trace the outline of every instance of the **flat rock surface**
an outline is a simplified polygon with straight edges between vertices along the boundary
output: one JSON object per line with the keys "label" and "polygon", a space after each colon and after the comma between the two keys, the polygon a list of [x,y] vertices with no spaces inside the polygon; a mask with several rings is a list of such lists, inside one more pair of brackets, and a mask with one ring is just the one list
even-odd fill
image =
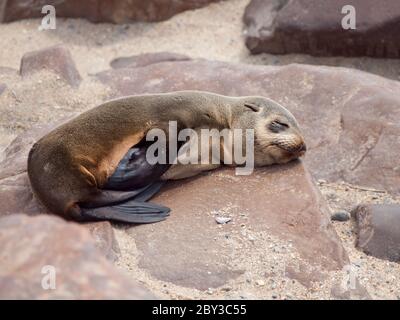
{"label": "flat rock surface", "polygon": [[396,150],[400,149],[400,142],[398,138],[400,134],[400,99],[398,93],[400,89],[400,83],[366,73],[348,69],[318,66],[290,65],[281,67],[245,65],[203,60],[158,63],[140,68],[125,68],[106,71],[97,75],[100,81],[111,88],[113,97],[134,94],[153,93],[183,90],[204,90],[227,95],[241,96],[246,95],[261,95],[274,99],[286,107],[296,116],[305,135],[308,148],[305,162],[315,177],[333,182],[341,181],[400,194],[400,159]]}
{"label": "flat rock surface", "polygon": [[[246,44],[251,53],[259,53],[263,52],[275,54],[302,53],[320,56],[362,56],[394,58],[400,58],[399,34],[400,30],[400,2],[396,0],[386,0],[381,3],[371,0],[354,0],[350,2],[346,0],[332,0],[328,1],[310,0],[298,0],[294,1],[282,0],[252,0],[246,9],[244,16]],[[347,5],[351,5],[355,8],[356,30],[345,30],[342,26],[342,20],[346,14],[342,14],[342,8]]]}
{"label": "flat rock surface", "polygon": [[55,7],[57,16],[62,17],[81,18],[85,18],[93,22],[102,22],[123,23],[135,21],[159,21],[167,19],[180,12],[187,10],[199,8],[218,0],[146,0],[148,1],[136,0],[125,1],[117,0],[93,0],[89,1],[69,0],[54,1],[44,0],[15,0],[13,1],[6,1],[5,5],[0,8],[0,12],[1,22],[8,22],[22,19],[43,17],[41,10],[44,5],[52,5]]}
{"label": "flat rock surface", "polygon": [[115,69],[129,67],[141,67],[156,63],[162,62],[173,61],[183,61],[192,60],[188,56],[180,54],[173,53],[167,52],[158,52],[154,53],[149,53],[125,57],[116,58],[110,62],[111,67]]}
{"label": "flat rock surface", "polygon": [[[228,169],[219,170],[196,178],[183,181],[171,182],[152,202],[161,203],[173,209],[171,215],[165,222],[129,228],[128,233],[134,238],[140,256],[139,267],[143,268],[156,278],[179,285],[204,290],[221,286],[229,281],[250,270],[244,270],[244,260],[254,259],[254,268],[263,267],[263,259],[268,259],[269,251],[275,249],[275,257],[279,256],[282,264],[282,273],[308,286],[314,281],[322,281],[325,271],[339,270],[348,262],[348,258],[329,221],[328,211],[308,172],[299,161],[285,166],[276,166],[258,170],[249,176],[234,176],[234,170]],[[232,219],[228,224],[220,225],[214,219],[219,216],[228,217]],[[264,262],[264,273],[270,271]]]}
{"label": "flat rock surface", "polygon": [[356,246],[367,254],[383,259],[396,262],[400,262],[400,204],[378,204],[376,205],[359,205],[352,213],[356,220],[357,238]]}
{"label": "flat rock surface", "polygon": [[[47,216],[31,217],[23,215],[12,215],[12,216],[0,218],[0,299],[150,299],[155,298],[149,291],[120,273],[98,250],[89,232],[79,225],[65,222],[59,218]],[[50,274],[55,275],[53,283],[49,278]],[[48,288],[54,284],[54,289]]]}

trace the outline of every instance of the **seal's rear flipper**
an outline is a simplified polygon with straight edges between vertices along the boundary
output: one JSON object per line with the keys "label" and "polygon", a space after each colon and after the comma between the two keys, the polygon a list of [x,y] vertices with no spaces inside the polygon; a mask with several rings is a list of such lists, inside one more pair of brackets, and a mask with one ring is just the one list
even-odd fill
{"label": "seal's rear flipper", "polygon": [[112,206],[92,208],[81,208],[81,216],[88,219],[103,220],[111,220],[132,223],[152,223],[164,220],[169,216],[170,209],[156,204],[135,201],[133,200]]}

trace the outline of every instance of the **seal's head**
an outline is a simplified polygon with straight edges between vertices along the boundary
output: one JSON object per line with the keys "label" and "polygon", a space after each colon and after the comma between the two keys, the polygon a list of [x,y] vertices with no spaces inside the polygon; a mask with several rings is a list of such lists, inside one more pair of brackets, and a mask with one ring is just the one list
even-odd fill
{"label": "seal's head", "polygon": [[240,121],[240,128],[255,128],[254,155],[254,162],[256,166],[262,166],[277,163],[285,163],[298,158],[304,155],[306,151],[306,145],[298,124],[294,116],[289,111],[279,104],[269,99],[262,97],[244,97],[241,102],[246,109]]}

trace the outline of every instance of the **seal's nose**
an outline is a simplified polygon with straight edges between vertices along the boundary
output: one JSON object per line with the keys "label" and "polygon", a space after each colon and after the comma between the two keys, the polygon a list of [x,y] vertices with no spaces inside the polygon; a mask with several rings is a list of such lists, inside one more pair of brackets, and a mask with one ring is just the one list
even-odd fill
{"label": "seal's nose", "polygon": [[306,144],[304,143],[303,143],[299,151],[302,152],[306,152],[307,150]]}

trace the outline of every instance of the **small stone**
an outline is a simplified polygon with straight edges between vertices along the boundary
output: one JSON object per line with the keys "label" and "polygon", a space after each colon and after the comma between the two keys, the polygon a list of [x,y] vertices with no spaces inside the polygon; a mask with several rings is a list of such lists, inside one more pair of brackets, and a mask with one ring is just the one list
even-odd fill
{"label": "small stone", "polygon": [[224,287],[220,290],[225,291],[227,292],[232,290],[232,287],[228,286],[226,286]]}
{"label": "small stone", "polygon": [[232,219],[228,217],[216,217],[215,219],[218,224],[225,224],[231,221]]}
{"label": "small stone", "polygon": [[334,221],[342,221],[340,222],[348,221],[350,218],[350,213],[346,211],[340,211],[333,214],[332,213],[331,220]]}
{"label": "small stone", "polygon": [[264,286],[265,285],[265,281],[261,280],[257,280],[256,283],[256,285],[260,286]]}

